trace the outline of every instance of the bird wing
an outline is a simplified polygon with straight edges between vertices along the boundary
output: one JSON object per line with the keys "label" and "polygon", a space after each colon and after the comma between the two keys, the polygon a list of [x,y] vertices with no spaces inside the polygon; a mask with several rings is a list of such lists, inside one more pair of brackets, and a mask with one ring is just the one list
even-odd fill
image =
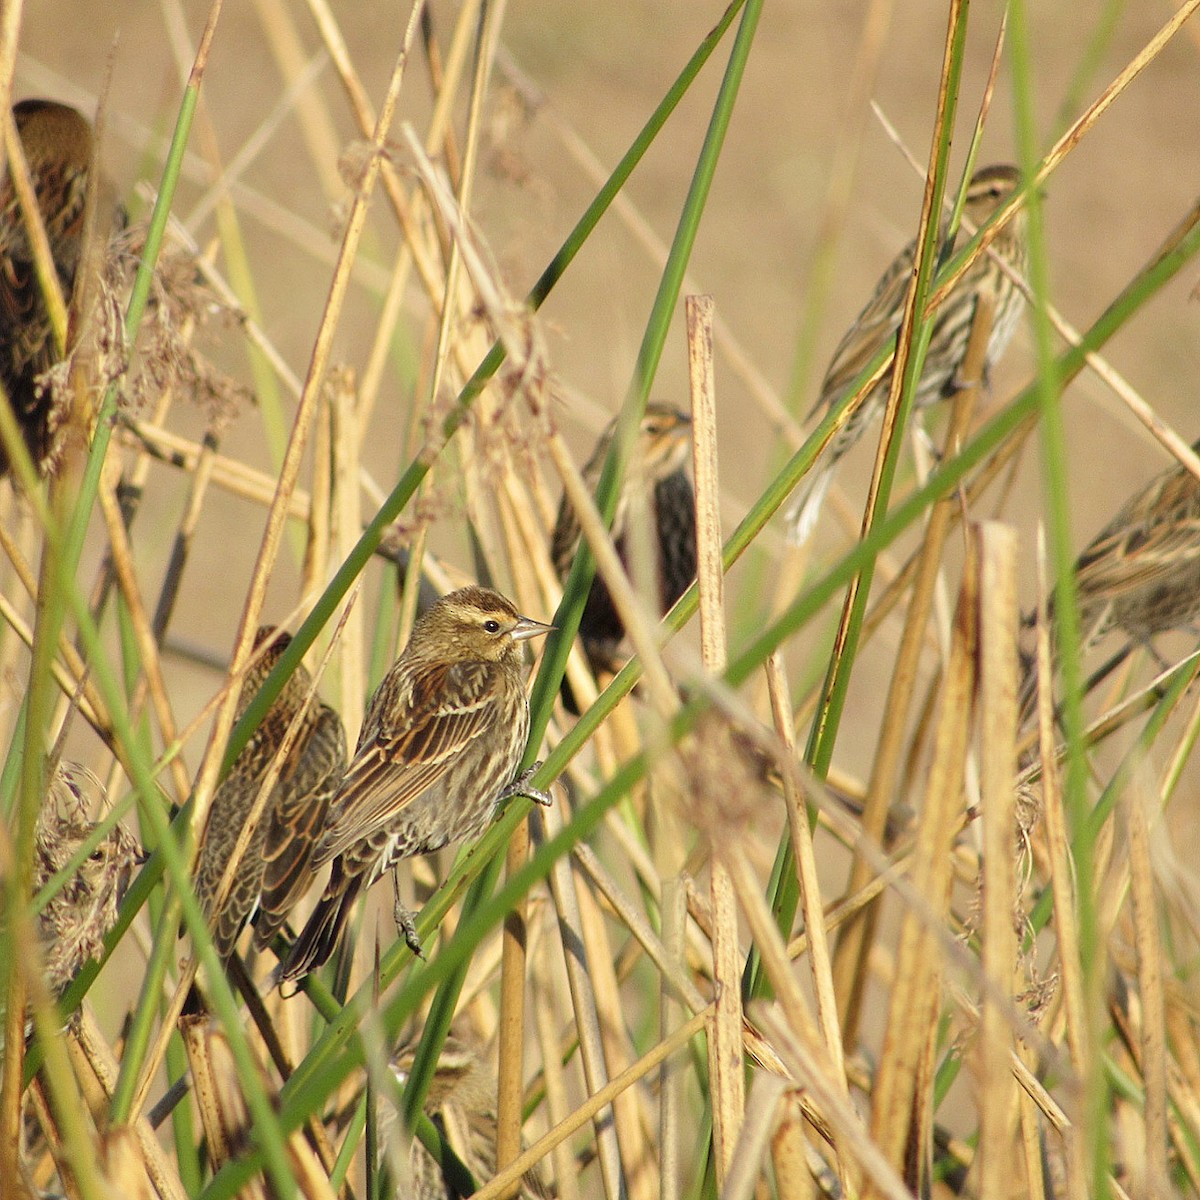
{"label": "bird wing", "polygon": [[414,676],[409,687],[398,695],[378,696],[371,706],[382,711],[368,715],[364,738],[330,807],[331,818],[313,863],[318,866],[383,829],[438,781],[476,738],[487,732],[496,718],[494,700],[497,675],[492,663],[435,664]]}
{"label": "bird wing", "polygon": [[874,293],[836,348],[823,382],[819,397],[810,415],[826,412],[841,400],[849,386],[862,371],[889,337],[894,336],[900,322],[905,293],[910,283],[915,250],[914,241],[902,250],[879,279]]}
{"label": "bird wing", "polygon": [[1080,555],[1076,567],[1076,581],[1081,605],[1090,600],[1109,603],[1131,592],[1153,586],[1154,582],[1178,570],[1182,560],[1200,556],[1200,485],[1186,470],[1172,470],[1134,497]]}
{"label": "bird wing", "polygon": [[346,744],[341,719],[334,710],[320,703],[314,726],[301,756],[292,755],[291,770],[277,782],[269,830],[261,849],[264,865],[259,921],[255,944],[265,946],[281,926],[311,881],[310,860],[312,853],[322,836],[330,801],[339,786],[346,769]]}

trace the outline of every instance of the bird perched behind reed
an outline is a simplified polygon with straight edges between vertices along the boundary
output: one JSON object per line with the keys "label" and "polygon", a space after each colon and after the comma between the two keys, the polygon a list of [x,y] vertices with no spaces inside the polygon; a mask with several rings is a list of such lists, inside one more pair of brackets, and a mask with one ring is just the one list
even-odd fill
{"label": "bird perched behind reed", "polygon": [[[48,390],[37,379],[61,358],[37,273],[30,239],[11,178],[6,177],[0,191],[0,378],[35,466],[44,471],[55,454],[56,436],[65,414],[56,411]],[[68,306],[77,282],[88,222],[89,176],[93,153],[92,125],[75,108],[45,99],[27,99],[14,106],[13,113],[64,299]],[[107,180],[100,179],[93,190],[97,204],[96,237],[106,243],[113,228],[124,224],[124,215]],[[8,471],[9,457],[0,441],[0,476]]]}
{"label": "bird perched behind reed", "polygon": [[[424,1111],[480,1186],[491,1180],[496,1173],[497,1082],[481,1048],[469,1038],[452,1032],[446,1039],[425,1100]],[[461,1194],[422,1143],[414,1138],[410,1149],[411,1193],[413,1200],[456,1200]],[[406,1085],[415,1058],[416,1042],[401,1047],[390,1062],[401,1084]],[[532,1200],[543,1200],[551,1194],[537,1170],[530,1170],[523,1178],[521,1195]],[[381,1118],[381,1132],[386,1139],[396,1125],[387,1117],[390,1107]]]}
{"label": "bird perched behind reed", "polygon": [[[346,739],[340,716],[316,697],[308,701],[312,678],[304,666],[299,664],[270,707],[215,794],[200,847],[195,874],[195,892],[213,930],[214,945],[223,959],[229,956],[246,921],[258,910],[253,943],[261,949],[270,942],[311,880],[309,861],[324,827],[329,802],[346,768]],[[292,722],[298,718],[301,723],[223,903],[213,911],[220,881],[270,766]],[[276,636],[247,673],[237,704],[237,719],[244,714],[292,639],[269,625],[257,630],[256,650]]]}
{"label": "bird perched behind reed", "polygon": [[[933,328],[913,403],[915,410],[952,395],[959,385],[958,374],[965,355],[978,299],[987,292],[994,298],[994,315],[984,363],[985,372],[994,367],[1006,350],[1025,304],[1024,295],[1001,266],[1001,261],[1018,275],[1024,275],[1027,253],[1027,224],[1024,212],[1015,215],[980,257],[964,272],[933,317]],[[836,349],[809,419],[822,420],[845,400],[855,379],[899,332],[917,250],[915,239],[898,254],[878,281],[874,293]],[[863,398],[854,414],[834,437],[801,484],[787,518],[792,541],[802,545],[811,535],[838,462],[856,443],[868,425],[883,413],[891,383],[890,368]],[[976,228],[985,224],[1017,189],[1022,179],[1016,166],[992,165],[976,170],[968,184],[964,213]]]}
{"label": "bird perched behind reed", "polygon": [[[280,980],[297,980],[325,962],[336,947],[356,897],[403,858],[428,853],[481,832],[501,798],[518,788],[548,803],[548,799],[513,779],[528,737],[529,715],[519,643],[549,632],[550,627],[520,615],[509,600],[489,588],[470,586],[446,595],[416,622],[406,648],[387,673],[369,702],[353,761],[330,805],[327,824],[311,864],[314,870],[332,861],[332,873],[320,900],[281,967]],[[421,952],[410,914],[397,910],[397,924],[415,953]]]}
{"label": "bird perched behind reed", "polygon": [[[657,584],[656,611],[663,616],[689,587],[696,575],[695,501],[692,485],[684,469],[691,421],[685,413],[661,401],[648,404],[632,449],[611,529],[614,545],[627,571],[630,564],[630,516],[643,504],[648,517]],[[616,670],[625,629],[603,578],[597,572],[591,584],[578,632],[594,672]],[[579,547],[581,532],[577,514],[564,495],[559,508],[551,543],[551,558],[560,579],[565,582]],[[605,429],[583,471],[583,479],[594,491],[615,435],[615,420]],[[570,712],[579,710],[565,680],[561,694]]]}
{"label": "bird perched behind reed", "polygon": [[[1157,476],[1127,502],[1078,557],[1074,569],[1082,654],[1113,628],[1122,630],[1132,642],[1148,645],[1156,635],[1191,625],[1200,615],[1200,482],[1181,463]],[[1022,716],[1029,716],[1036,702],[1037,672],[1033,652],[1023,653],[1023,679],[1020,693]],[[1052,594],[1046,607],[1052,619],[1056,602]],[[1200,454],[1200,439],[1191,448]],[[1027,629],[1035,624],[1032,618],[1026,620]]]}

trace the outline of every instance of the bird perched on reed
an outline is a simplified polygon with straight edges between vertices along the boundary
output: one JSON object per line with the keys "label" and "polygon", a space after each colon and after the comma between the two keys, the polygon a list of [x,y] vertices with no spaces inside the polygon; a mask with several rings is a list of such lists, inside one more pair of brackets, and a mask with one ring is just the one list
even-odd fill
{"label": "bird perched on reed", "polygon": [[[985,372],[994,367],[1006,350],[1025,304],[1025,296],[1002,267],[1002,262],[1019,276],[1024,274],[1027,254],[1027,223],[1023,212],[1016,214],[959,279],[933,317],[933,328],[912,407],[921,408],[952,395],[960,383],[958,375],[965,355],[978,299],[986,293],[994,298],[994,314],[984,364]],[[914,240],[897,255],[878,281],[874,293],[836,349],[809,419],[822,420],[845,400],[856,378],[898,333],[918,247]],[[890,368],[862,399],[856,411],[834,437],[801,484],[787,519],[792,542],[802,545],[811,535],[838,462],[856,443],[868,425],[883,413],[891,383]],[[976,171],[970,179],[965,200],[965,215],[977,229],[987,222],[1017,189],[1021,180],[1017,167],[993,164]]]}
{"label": "bird perched on reed", "polygon": [[[0,188],[0,378],[35,466],[44,471],[53,457],[64,414],[56,411],[48,390],[37,380],[61,358],[37,273],[32,244],[10,175]],[[92,125],[74,108],[46,99],[27,99],[14,106],[13,113],[65,303],[70,304],[80,271],[88,222],[89,176],[93,153]],[[125,222],[109,181],[100,178],[93,190],[97,206],[96,236],[106,242],[111,231]],[[8,471],[9,457],[0,442],[0,476]]]}
{"label": "bird perched on reed", "polygon": [[[446,595],[417,621],[404,651],[387,673],[369,702],[353,761],[330,805],[327,822],[312,862],[314,870],[332,861],[331,875],[320,900],[281,967],[280,980],[297,980],[325,962],[335,948],[357,896],[403,858],[428,853],[481,832],[501,799],[519,790],[547,803],[550,799],[525,786],[526,779],[513,780],[528,737],[529,711],[522,668],[520,642],[549,633],[551,627],[520,615],[509,600],[489,588],[470,586]],[[397,910],[397,925],[416,954],[421,950],[410,914]]]}
{"label": "bird perched on reed", "polygon": [[[1082,654],[1110,630],[1119,629],[1133,642],[1149,646],[1156,635],[1189,626],[1200,616],[1200,481],[1181,463],[1158,476],[1130,499],[1078,557],[1074,569]],[[1037,670],[1033,653],[1023,654],[1023,679],[1020,692],[1022,717],[1030,715],[1036,702]],[[1046,608],[1052,619],[1056,599],[1052,594]],[[1200,439],[1191,448],[1200,454]],[[1032,628],[1035,620],[1029,617],[1025,626]]]}
{"label": "bird perched on reed", "polygon": [[[615,548],[627,570],[630,564],[630,516],[642,505],[647,515],[657,583],[655,605],[660,616],[667,612],[692,583],[696,574],[696,539],[694,489],[684,469],[691,421],[685,413],[663,402],[648,403],[632,448],[611,529]],[[591,584],[578,630],[593,672],[616,670],[625,629],[603,578],[597,572]],[[577,514],[564,495],[559,508],[551,543],[551,558],[559,578],[565,582],[578,550],[581,532]],[[594,491],[617,429],[613,420],[601,436],[583,471],[583,479]],[[569,711],[578,712],[574,698],[565,680],[562,695]]]}
{"label": "bird perched on reed", "polygon": [[[304,666],[297,666],[215,793],[199,851],[195,873],[195,892],[213,930],[214,945],[223,959],[232,953],[240,931],[257,909],[254,944],[261,949],[270,942],[311,880],[310,858],[324,827],[329,802],[344,774],[347,759],[345,734],[339,714],[317,698],[307,699],[313,680]],[[223,902],[214,908],[219,884],[271,764],[293,720],[301,723],[265,804],[260,819]],[[255,634],[256,650],[274,638],[247,672],[235,712],[240,720],[291,641],[290,636],[266,625]]]}
{"label": "bird perched on reed", "polygon": [[[452,1032],[446,1039],[424,1102],[424,1111],[480,1186],[496,1175],[497,1084],[495,1074],[486,1061],[482,1047],[468,1037]],[[462,1194],[420,1141],[413,1138],[409,1160],[412,1200],[456,1200]],[[401,1047],[391,1060],[392,1069],[402,1085],[406,1085],[415,1059],[416,1042]],[[551,1194],[539,1173],[532,1169],[524,1175],[520,1194],[531,1200],[543,1200]],[[395,1128],[390,1105],[380,1117],[381,1134],[385,1142]]]}

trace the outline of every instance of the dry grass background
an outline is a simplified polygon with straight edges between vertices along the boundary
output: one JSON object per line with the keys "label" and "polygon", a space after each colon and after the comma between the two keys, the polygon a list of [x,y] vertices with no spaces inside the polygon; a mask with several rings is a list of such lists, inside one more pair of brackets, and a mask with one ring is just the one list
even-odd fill
{"label": "dry grass background", "polygon": [[[946,6],[767,4],[689,268],[688,292],[709,292],[752,379],[717,345],[717,420],[724,524],[727,535],[791,452],[831,351],[885,264],[916,227],[922,183],[863,102],[873,98],[919,161],[925,161],[941,61]],[[278,116],[231,188],[264,335],[293,373],[303,379],[326,298],[344,215],[359,134],[307,4],[285,0],[226,6],[218,27],[174,212],[202,248],[217,239],[213,161],[227,167]],[[501,62],[489,97],[471,215],[512,295],[523,296],[718,14],[715,4],[585,4],[515,0],[504,9]],[[1200,108],[1200,28],[1192,20],[1049,180],[1045,206],[1051,301],[1078,328],[1087,328],[1195,200],[1200,170],[1193,116]],[[719,84],[720,50],[625,189],[626,210],[608,214],[537,318],[558,396],[554,417],[580,462],[626,392],[652,299]],[[70,5],[26,4],[12,94],[53,96],[92,112],[112,61],[104,158],[126,196],[138,181],[155,183],[206,12],[202,4],[115,5],[76,0]],[[1172,11],[1168,4],[1040,5],[1030,14],[1038,125],[1048,143],[1139,50]],[[1165,466],[1166,455],[1095,375],[1084,373],[1065,396],[1072,523],[1081,547],[1126,495]],[[206,495],[171,632],[174,644],[228,658],[261,532],[264,508],[215,487]],[[1199,271],[1189,265],[1110,342],[1105,355],[1188,443],[1199,435],[1200,305],[1190,298]],[[410,460],[412,399],[427,383],[433,331],[426,297],[410,282],[361,456],[378,490],[359,493],[364,521]],[[365,372],[399,240],[388,204],[377,193],[332,352],[332,362]],[[894,617],[859,656],[835,760],[839,773],[861,780],[869,773],[901,625]],[[735,654],[789,596],[771,594],[793,560],[775,521],[726,582],[730,645]],[[335,20],[373,106],[381,103],[408,9],[347,4]],[[146,596],[154,597],[186,496],[187,477],[158,464],[151,469],[133,548]],[[1021,604],[1034,601],[1033,532],[1042,507],[1036,453],[1026,454],[1004,514],[1016,524]],[[430,545],[456,570],[471,574],[461,488],[452,471],[435,476]],[[814,561],[831,562],[847,548],[872,457],[861,450],[838,479],[850,501],[828,507]],[[972,7],[959,127],[968,130],[988,69],[1000,5]],[[642,1091],[639,1110],[617,1116],[630,1195],[653,1196],[658,1185],[631,1147],[653,1148],[654,1093]],[[178,654],[164,657],[177,723],[189,722],[220,684],[218,674]],[[244,406],[222,434],[221,453],[271,474],[278,464],[258,410]],[[783,802],[772,792],[743,833],[761,891],[783,823]],[[657,976],[642,965],[624,993],[631,1052],[651,1046]],[[823,666],[829,621],[813,623],[785,648],[794,701]],[[296,609],[301,569],[299,536],[285,539],[263,611],[273,621]],[[235,381],[252,384],[243,340],[234,325],[211,321],[200,348]],[[985,416],[1033,375],[1032,336],[1023,328],[983,403]],[[980,162],[1013,159],[1011,83],[1002,69]],[[687,394],[686,344],[680,303],[653,394],[681,402]],[[402,87],[397,118],[424,132],[431,112],[430,76],[418,51]],[[879,1053],[888,987],[870,990],[864,1046],[850,1064],[857,1083]],[[108,968],[93,996],[110,1038],[133,1001]],[[846,856],[831,836],[818,837],[822,898],[831,903],[844,887]],[[1195,770],[1184,764],[1184,781],[1167,816],[1180,845],[1195,835]],[[978,1089],[960,1081],[939,1118],[959,1134],[975,1130]],[[1141,1175],[1140,1116],[1115,1115],[1137,1194],[1155,1195]],[[286,26],[294,30],[308,82],[291,102],[278,57]],[[699,1188],[692,1168],[703,1146],[694,1090],[682,1126],[684,1188]],[[638,907],[643,907],[626,854],[610,825],[596,846]],[[376,563],[366,570],[362,614],[389,613],[392,578]],[[879,23],[881,52],[859,94],[850,90],[868,19]],[[191,440],[204,434],[205,411],[179,401],[168,425]],[[1194,886],[1184,859],[1157,897],[1187,907]],[[887,980],[902,905],[894,906],[874,964]],[[549,619],[552,601],[525,576],[518,588],[531,615]],[[526,1073],[545,1063],[546,1031],[529,1018]],[[602,1195],[606,1185],[594,1164],[560,1194]],[[554,961],[555,1016],[568,1013],[558,961],[547,949],[534,975]],[[445,45],[460,8],[433,4],[435,31]],[[2,716],[14,714],[24,680],[18,665],[6,682]],[[951,605],[963,556],[954,534],[946,558]],[[1094,759],[1102,783],[1120,760],[1129,738]],[[849,195],[831,201],[831,176],[839,163],[852,169]],[[85,761],[99,757],[95,741],[77,728],[69,749]],[[1185,1097],[1175,1099],[1184,1142],[1200,1133]],[[550,938],[549,899],[534,893],[538,937]],[[583,791],[612,773],[584,756]],[[323,689],[333,697],[354,668],[338,662]],[[97,522],[82,577],[98,563],[104,542]],[[135,977],[141,953],[126,943],[117,961]],[[194,773],[205,742],[198,735],[182,756]],[[496,1019],[492,993],[474,1012],[484,1027]],[[769,725],[764,685],[745,692]],[[567,1091],[575,1104],[584,1093],[572,1058]],[[1182,1011],[1195,999],[1179,957]],[[475,361],[487,344],[477,332],[463,339]],[[619,920],[607,931],[615,948],[629,943]],[[461,149],[466,101],[459,99],[454,120]],[[1190,643],[1182,634],[1164,645],[1181,653]],[[960,884],[955,903],[969,909],[970,891]],[[974,516],[992,515],[995,491]],[[753,924],[743,907],[744,945]],[[362,702],[342,695],[348,715]]]}

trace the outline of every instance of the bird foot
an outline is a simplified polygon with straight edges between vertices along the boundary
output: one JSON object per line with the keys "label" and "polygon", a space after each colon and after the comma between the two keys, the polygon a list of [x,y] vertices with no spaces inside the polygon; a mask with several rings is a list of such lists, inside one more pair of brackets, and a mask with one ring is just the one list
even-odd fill
{"label": "bird foot", "polygon": [[541,768],[543,762],[537,761],[503,789],[498,798],[498,802],[502,802],[515,796],[523,796],[535,801],[545,807],[552,806],[553,799],[550,793],[532,785],[530,781],[535,773]]}
{"label": "bird foot", "polygon": [[393,914],[398,933],[415,956],[420,959],[425,960],[421,941],[416,929],[414,914],[402,906],[397,897],[394,907]]}

